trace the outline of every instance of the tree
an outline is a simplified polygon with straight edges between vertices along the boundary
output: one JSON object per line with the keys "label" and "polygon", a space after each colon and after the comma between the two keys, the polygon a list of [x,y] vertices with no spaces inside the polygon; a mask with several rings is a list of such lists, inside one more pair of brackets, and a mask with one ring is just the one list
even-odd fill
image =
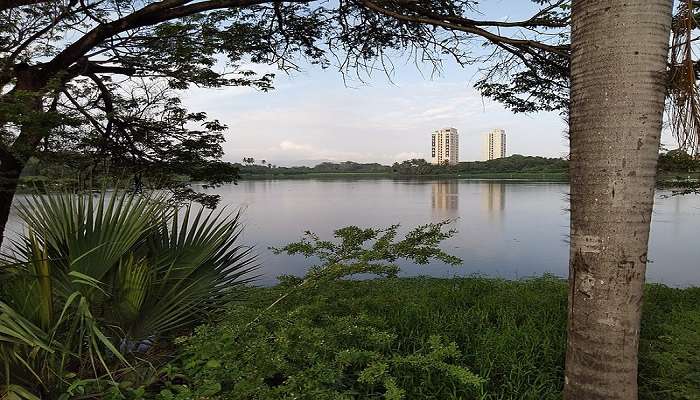
{"label": "tree", "polygon": [[[673,29],[674,37],[669,71],[667,65],[673,1],[628,1],[574,0],[573,64],[569,75],[569,48],[563,43],[558,46],[519,48],[521,44],[500,40],[491,41],[497,46],[514,46],[501,53],[522,68],[503,81],[501,73],[508,68],[508,61],[496,64],[476,86],[486,95],[501,101],[515,111],[554,110],[571,111],[571,252],[569,282],[569,337],[567,353],[565,395],[569,399],[636,398],[637,346],[649,231],[665,93],[669,92],[673,115],[674,132],[682,148],[689,147],[696,151],[700,134],[700,101],[696,81],[698,62],[693,60],[691,32],[697,28],[694,9],[698,2],[681,2]],[[465,32],[473,31],[472,22],[461,17],[427,18],[422,11],[419,15],[380,10],[405,21],[418,21]],[[564,16],[553,20],[553,26],[568,19]],[[568,91],[570,76],[573,80],[570,103]],[[553,5],[566,10],[569,1]]]}
{"label": "tree", "polygon": [[659,155],[658,166],[659,172],[666,172],[687,173],[700,170],[700,159],[694,157],[681,149],[675,149]]}
{"label": "tree", "polygon": [[573,2],[572,21],[572,81],[570,127],[571,155],[571,216],[568,341],[566,362],[565,395],[566,399],[637,399],[637,354],[649,235],[666,87],[668,47],[672,13],[672,0],[647,1],[639,0],[579,0]]}
{"label": "tree", "polygon": [[[4,229],[20,173],[30,157],[65,152],[87,155],[95,170],[127,169],[139,176],[164,169],[173,174],[196,172],[202,179],[222,169],[229,173],[216,175],[214,182],[235,179],[235,168],[220,161],[224,126],[200,113],[191,113],[178,103],[176,90],[195,85],[206,87],[245,85],[264,90],[271,89],[272,75],[259,75],[241,66],[247,62],[275,64],[282,70],[297,69],[299,60],[326,68],[333,62],[343,74],[353,73],[360,79],[378,69],[392,74],[392,57],[403,54],[417,63],[427,62],[438,70],[442,59],[448,56],[463,64],[487,58],[495,61],[494,67],[482,82],[483,93],[498,98],[503,97],[491,84],[512,73],[514,85],[522,87],[524,80],[536,86],[534,97],[555,83],[541,77],[567,75],[567,45],[549,30],[567,31],[568,15],[560,8],[568,1],[532,2],[545,5],[528,20],[510,22],[478,20],[467,15],[475,12],[476,1],[345,0],[332,5],[320,1],[302,0],[278,1],[266,0],[5,0],[0,3],[0,175],[0,231]],[[469,45],[486,43],[494,49],[493,54],[474,56]],[[552,107],[564,97],[546,94],[542,99]],[[543,40],[523,39],[520,29]]]}
{"label": "tree", "polygon": [[[145,161],[154,150],[150,130],[137,129],[142,119],[113,116],[129,114],[112,109],[110,87],[104,83],[115,77],[125,80],[111,89],[131,88],[136,79],[164,83],[170,88],[183,89],[192,84],[204,86],[247,85],[266,90],[271,86],[271,76],[257,76],[239,66],[245,61],[277,64],[282,69],[296,68],[298,58],[327,68],[333,61],[344,74],[355,73],[360,79],[378,69],[391,75],[392,57],[402,53],[418,63],[427,62],[438,70],[444,58],[450,57],[460,64],[486,62],[483,75],[475,87],[515,111],[569,110],[570,49],[568,35],[570,0],[531,0],[542,7],[523,21],[497,21],[474,18],[478,13],[475,0],[344,0],[330,4],[305,0],[281,2],[263,0],[61,1],[35,0],[9,0],[1,2],[0,93],[0,230],[4,228],[19,174],[27,160],[45,146],[75,141],[94,147],[96,153],[123,151]],[[568,397],[596,397],[591,388],[599,383],[607,395],[634,396],[637,307],[620,301],[638,300],[642,284],[660,126],[659,107],[663,108],[666,76],[666,63],[671,1],[574,0],[578,37],[572,101],[572,232],[570,347],[567,359]],[[189,139],[169,136],[166,128],[154,131],[171,142],[172,153],[209,163],[218,153],[194,157],[217,142],[218,125],[206,125],[201,115],[196,117],[203,126],[192,148]],[[97,96],[90,102],[71,101],[81,90]],[[600,287],[600,280],[621,293],[607,293]],[[229,71],[216,70],[221,58],[227,60]],[[623,362],[602,356],[606,354],[626,355]],[[137,104],[148,105],[149,95],[137,96]],[[473,51],[472,45],[483,45],[492,52]],[[615,343],[601,340],[608,334],[621,340]],[[682,90],[675,104],[687,104]],[[156,123],[160,112],[153,112],[147,120]],[[686,56],[685,71],[696,67]],[[88,129],[58,129],[67,126],[95,127]],[[684,87],[696,90],[692,78]],[[599,352],[585,345],[601,344]],[[691,46],[690,38],[678,45]],[[601,318],[587,321],[587,314]],[[134,102],[118,102],[122,108]],[[617,394],[609,392],[616,383]]]}
{"label": "tree", "polygon": [[[242,286],[250,281],[250,275],[258,266],[251,248],[240,244],[241,224],[238,213],[227,216],[216,211],[192,210],[189,206],[174,212],[162,195],[149,195],[102,191],[97,198],[93,194],[37,196],[23,203],[18,212],[28,228],[13,250],[1,256],[0,274],[4,280],[0,286],[0,357],[0,399],[56,399],[75,394],[74,387],[91,388],[99,392],[118,385],[113,382],[115,374],[143,362],[157,363],[158,353],[145,351],[222,314],[222,309],[240,295]],[[87,398],[102,397],[93,392]]]}

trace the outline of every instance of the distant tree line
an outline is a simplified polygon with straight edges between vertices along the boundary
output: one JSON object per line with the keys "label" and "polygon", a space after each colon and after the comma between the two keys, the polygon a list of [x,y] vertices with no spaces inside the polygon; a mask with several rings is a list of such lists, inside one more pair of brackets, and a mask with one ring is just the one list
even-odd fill
{"label": "distant tree line", "polygon": [[[435,165],[423,159],[414,159],[397,162],[390,166],[377,163],[360,163],[348,161],[339,163],[325,162],[312,167],[304,166],[270,168],[264,165],[240,165],[240,172],[243,177],[253,175],[292,175],[326,173],[362,173],[389,174],[407,176],[500,174],[504,173],[515,174],[559,174],[566,175],[569,171],[569,161],[564,158],[550,158],[515,154],[511,156],[487,161],[477,161],[461,162],[456,165]],[[659,155],[658,169],[661,174],[691,173],[700,172],[700,158],[691,155],[681,150],[672,150]]]}
{"label": "distant tree line", "polygon": [[550,158],[531,156],[513,155],[505,158],[487,161],[480,161],[462,162],[456,165],[434,165],[423,159],[413,159],[395,163],[390,166],[377,163],[358,163],[349,161],[337,163],[325,162],[312,167],[279,167],[271,169],[261,165],[240,165],[241,176],[262,174],[287,175],[323,173],[361,173],[390,174],[407,176],[428,175],[461,174],[521,173],[556,173],[565,174],[568,170],[568,161],[560,158]]}
{"label": "distant tree line", "polygon": [[427,175],[450,174],[478,174],[501,173],[566,173],[568,170],[568,161],[561,158],[550,158],[534,156],[516,155],[493,160],[485,161],[479,161],[461,162],[455,165],[437,165],[429,163],[425,160],[421,159],[408,160],[401,163],[395,163],[392,168],[395,173],[402,175]]}
{"label": "distant tree line", "polygon": [[672,150],[660,155],[657,166],[660,173],[685,173],[700,172],[700,156],[693,156],[682,150]]}
{"label": "distant tree line", "polygon": [[[251,176],[323,174],[345,173],[350,174],[378,174],[408,176],[453,175],[525,174],[554,174],[567,175],[569,168],[569,161],[563,158],[550,158],[515,154],[511,156],[494,160],[461,162],[456,165],[435,165],[423,159],[413,159],[395,163],[390,166],[377,163],[359,163],[350,161],[340,162],[324,162],[312,167],[305,166],[279,167],[263,160],[257,164],[252,157],[246,157],[243,163],[232,164],[239,169],[241,177]],[[107,181],[113,183],[121,181],[125,184],[130,182],[132,176],[120,176],[117,168],[106,175],[104,171],[92,171],[85,165],[80,155],[75,154],[71,157],[65,156],[58,158],[34,158],[27,163],[22,180],[25,185],[42,185],[48,182],[55,184],[89,186],[86,182]],[[672,150],[659,155],[658,170],[663,175],[675,174],[696,173],[700,172],[700,159],[680,150]],[[200,180],[198,176],[182,175],[179,180],[183,182]]]}
{"label": "distant tree line", "polygon": [[242,176],[251,175],[295,175],[300,174],[323,173],[391,173],[392,167],[379,164],[380,163],[358,163],[350,161],[336,163],[330,162],[324,162],[312,167],[304,166],[282,167],[274,166],[270,167],[266,165],[248,164],[240,165],[240,172]]}

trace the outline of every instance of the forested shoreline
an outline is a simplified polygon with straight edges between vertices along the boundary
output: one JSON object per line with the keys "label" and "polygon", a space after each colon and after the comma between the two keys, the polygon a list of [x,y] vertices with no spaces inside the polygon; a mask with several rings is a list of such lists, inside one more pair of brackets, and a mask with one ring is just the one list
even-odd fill
{"label": "forested shoreline", "polygon": [[[414,159],[395,163],[391,166],[378,163],[360,163],[351,161],[339,162],[322,162],[312,167],[304,166],[282,167],[261,161],[257,163],[251,158],[252,162],[232,164],[238,169],[239,179],[266,179],[324,177],[397,177],[401,178],[424,177],[543,180],[548,181],[567,181],[569,172],[569,161],[563,158],[551,158],[536,156],[514,155],[496,160],[460,162],[456,165],[434,165],[423,159]],[[21,179],[23,186],[27,189],[37,186],[42,187],[49,183],[53,185],[68,185],[88,182],[101,182],[106,179],[112,181],[130,182],[134,176],[124,174],[118,170],[111,171],[103,166],[91,165],[85,160],[78,156],[72,158],[64,157],[60,163],[52,160],[31,160]],[[700,178],[700,161],[682,152],[670,151],[660,154],[658,165],[658,179],[666,185],[676,181],[692,180]],[[192,177],[180,174],[180,182],[192,182]]]}

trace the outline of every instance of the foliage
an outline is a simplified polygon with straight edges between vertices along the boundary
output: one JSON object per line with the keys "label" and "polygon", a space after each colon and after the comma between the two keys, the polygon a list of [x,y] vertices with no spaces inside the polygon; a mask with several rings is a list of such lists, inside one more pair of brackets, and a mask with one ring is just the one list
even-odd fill
{"label": "foliage", "polygon": [[439,248],[439,244],[457,233],[452,229],[444,230],[452,221],[445,221],[418,226],[407,233],[403,239],[397,240],[399,225],[393,225],[385,229],[363,228],[350,226],[335,230],[333,236],[337,241],[322,240],[314,233],[307,231],[299,242],[292,243],[280,248],[271,248],[276,254],[285,253],[290,255],[301,254],[308,258],[315,257],[321,262],[310,267],[301,283],[315,286],[358,274],[369,274],[387,277],[395,277],[399,271],[399,267],[394,263],[399,259],[409,260],[417,264],[424,265],[433,260],[440,260],[448,264],[455,265],[461,264],[461,260],[444,252]]}
{"label": "foliage", "polygon": [[665,175],[661,180],[661,187],[670,190],[673,195],[677,195],[696,194],[700,193],[700,182],[698,179],[700,176],[700,158],[695,157],[680,149],[669,151],[660,155],[658,163],[659,174]]}
{"label": "foliage", "polygon": [[[349,161],[338,163],[325,162],[312,167],[301,166],[297,167],[282,167],[250,164],[245,165],[233,164],[238,170],[242,178],[249,178],[259,176],[276,177],[333,174],[378,174],[390,176],[417,176],[446,175],[472,177],[486,176],[495,177],[502,175],[508,177],[512,175],[523,176],[568,176],[569,161],[562,158],[550,158],[515,154],[510,156],[493,160],[460,162],[456,165],[434,165],[423,159],[408,160],[388,166],[375,163],[358,163]],[[75,185],[74,177],[80,176],[80,170],[86,167],[65,153],[61,160],[41,161],[34,159],[29,161],[22,181],[27,185],[31,186],[35,183],[43,186],[49,178],[52,184],[57,181]],[[681,150],[672,150],[659,154],[658,169],[662,179],[667,179],[672,174],[697,173],[700,169],[700,160]],[[183,181],[189,181],[192,177],[183,174]]]}
{"label": "foliage", "polygon": [[668,119],[671,131],[678,144],[680,150],[700,155],[700,93],[697,82],[698,74],[694,45],[698,27],[698,8],[700,4],[696,1],[677,2],[677,11],[672,21],[671,42],[669,54],[669,68],[667,82]]}
{"label": "foliage", "polygon": [[671,172],[684,173],[696,172],[700,171],[700,159],[693,156],[682,150],[673,150],[660,154],[658,162],[658,168],[660,173]]}
{"label": "foliage", "polygon": [[271,168],[259,165],[246,165],[240,166],[240,173],[242,177],[258,175],[273,175],[277,176],[284,175],[317,174],[328,174],[343,173],[360,174],[369,173],[382,174],[391,173],[391,167],[375,163],[358,163],[350,161],[336,163],[330,162],[324,162],[312,167],[304,166],[282,167],[275,166]]}
{"label": "foliage", "polygon": [[[394,163],[392,167],[378,164],[364,164],[351,162],[335,163],[323,163],[313,167],[277,167],[272,169],[261,166],[241,166],[240,170],[243,177],[253,176],[258,174],[279,176],[324,173],[365,173],[392,174],[402,176],[427,176],[431,175],[492,176],[499,174],[516,174],[524,176],[528,174],[551,174],[568,175],[569,161],[562,158],[550,158],[515,154],[510,156],[488,161],[473,161],[461,162],[456,165],[434,165],[423,159],[415,159]],[[684,151],[680,150],[672,150],[659,154],[658,167],[660,174],[696,172],[700,170],[700,160]]]}
{"label": "foliage", "polygon": [[[248,304],[233,306],[221,323],[199,329],[196,335],[184,340],[183,356],[173,366],[193,399],[216,386],[216,398],[282,398],[295,395],[303,399],[340,398],[351,387],[356,391],[345,398],[371,398],[386,394],[381,384],[375,385],[374,392],[360,378],[385,368],[364,362],[340,370],[338,361],[350,353],[378,353],[407,399],[561,399],[566,342],[566,282],[550,277],[519,281],[507,281],[472,277],[448,279],[421,278],[334,282],[311,292],[299,292],[260,318],[260,324],[246,330],[246,321],[262,312],[262,307],[288,290],[280,287],[253,290]],[[698,306],[700,302],[700,288],[676,289],[651,284],[646,291],[640,345],[640,399],[695,399],[700,389]],[[455,384],[454,377],[434,369],[391,369],[391,360],[424,357],[429,354],[434,337],[439,336],[444,350],[457,346],[460,354],[453,353],[449,363],[483,379],[479,386]]]}
{"label": "foliage", "polygon": [[534,156],[523,156],[518,154],[493,160],[483,161],[461,162],[456,165],[437,165],[431,164],[424,160],[417,159],[405,161],[401,163],[395,163],[392,168],[394,172],[400,175],[428,175],[451,174],[474,174],[513,173],[568,173],[568,161],[560,158],[549,158]]}
{"label": "foliage", "polygon": [[[230,312],[240,320],[248,322],[227,330],[202,328],[199,335],[206,341],[222,337],[229,345],[244,337],[253,341],[238,353],[208,345],[204,348],[193,349],[191,355],[185,355],[185,369],[190,373],[200,373],[205,382],[194,389],[165,380],[165,389],[160,390],[158,398],[188,398],[214,395],[226,390],[232,391],[227,398],[273,398],[304,395],[313,398],[342,398],[363,393],[370,397],[380,395],[389,399],[403,399],[406,393],[401,386],[408,375],[441,382],[450,392],[475,390],[483,381],[467,370],[450,362],[461,355],[457,346],[435,335],[427,340],[424,347],[404,356],[390,354],[388,350],[395,337],[375,328],[363,329],[368,323],[361,314],[323,320],[315,317],[313,306],[289,316],[300,323],[287,331],[288,324],[274,325],[280,318],[274,314],[266,314],[287,297],[296,293],[307,295],[315,288],[322,287],[344,278],[365,274],[394,277],[399,267],[392,263],[401,258],[423,265],[434,259],[457,265],[462,261],[445,253],[438,247],[441,242],[454,234],[454,230],[444,230],[450,220],[418,227],[406,233],[402,240],[397,240],[399,225],[382,229],[364,229],[352,226],[334,231],[335,242],[322,239],[308,231],[301,240],[279,249],[273,249],[276,253],[301,254],[319,259],[320,263],[312,267],[303,278],[283,277],[285,291],[262,312],[249,306],[236,307]],[[308,374],[302,373],[288,378],[285,373],[315,362]],[[262,348],[271,353],[286,352],[284,357],[258,357]],[[269,390],[260,388],[260,382],[269,384]],[[235,370],[239,377],[232,377],[229,370]],[[246,380],[252,378],[259,382],[253,383]],[[290,381],[283,386],[281,380]]]}
{"label": "foliage", "polygon": [[501,159],[486,161],[461,162],[456,166],[430,164],[426,160],[420,159],[407,160],[400,163],[396,163],[392,166],[387,166],[375,163],[357,163],[349,161],[338,163],[325,162],[312,167],[277,167],[272,169],[261,166],[239,166],[242,177],[258,175],[273,175],[277,176],[334,173],[379,174],[391,174],[405,176],[457,174],[471,174],[475,175],[484,174],[511,173],[542,173],[565,174],[568,169],[568,161],[563,159],[516,155],[512,155]]}
{"label": "foliage", "polygon": [[640,399],[693,399],[700,398],[700,308],[700,288],[695,288],[683,290],[664,287],[660,285],[653,285],[648,288],[646,295],[640,343]]}
{"label": "foliage", "polygon": [[319,164],[312,168],[313,172],[317,172],[321,173],[328,172],[367,172],[371,173],[382,172],[386,172],[386,166],[376,163],[357,163],[349,161],[347,161],[340,163],[324,162]]}
{"label": "foliage", "polygon": [[[522,75],[542,75],[551,80],[566,74],[568,62],[568,1],[532,1],[533,17],[522,21],[478,21],[478,2],[469,0],[415,2],[370,0],[329,3],[307,0],[288,2],[266,1],[150,1],[128,2],[121,0],[77,1],[19,0],[0,5],[0,153],[8,191],[13,191],[13,179],[30,156],[69,153],[83,154],[92,169],[107,171],[125,169],[140,177],[157,171],[161,181],[176,185],[167,174],[198,171],[204,179],[219,169],[205,168],[209,162],[221,163],[221,132],[227,127],[199,112],[189,112],[181,103],[177,90],[198,87],[248,86],[264,91],[272,89],[273,74],[257,74],[247,66],[268,63],[283,71],[301,69],[301,64],[338,67],[346,78],[351,74],[362,80],[378,70],[392,76],[396,57],[439,71],[448,57],[462,65],[485,61],[498,73],[486,74],[482,86],[516,77],[518,89],[538,96],[542,88],[537,81],[522,85]],[[229,175],[212,177],[211,182],[236,180],[234,169]],[[490,48],[485,52],[471,49],[483,46]],[[496,93],[485,88],[486,95]]]}
{"label": "foliage", "polygon": [[234,307],[223,325],[198,329],[197,335],[185,341],[185,350],[181,360],[182,372],[193,379],[193,397],[201,396],[203,391],[219,383],[217,394],[226,399],[277,399],[293,397],[311,399],[364,398],[400,399],[405,398],[449,399],[478,393],[483,380],[455,362],[463,357],[456,344],[437,334],[430,336],[411,349],[399,352],[397,336],[378,319],[363,312],[329,315],[325,313],[327,297],[316,296],[300,306],[273,312],[262,317],[254,328],[230,322],[248,320],[255,317],[260,310],[249,306]]}
{"label": "foliage", "polygon": [[18,207],[19,215],[27,226],[27,232],[14,243],[14,250],[0,266],[4,278],[0,290],[0,330],[1,394],[8,395],[18,388],[43,398],[57,398],[64,393],[70,396],[89,390],[102,391],[114,384],[115,376],[128,376],[132,368],[159,354],[157,348],[167,344],[167,339],[189,331],[196,325],[214,318],[222,307],[241,293],[238,287],[248,281],[247,274],[255,268],[251,248],[238,244],[241,231],[238,213],[227,217],[221,213],[194,211],[189,207],[174,211],[163,196],[133,194],[122,191],[102,192],[97,198],[89,194],[69,194],[34,196]]}

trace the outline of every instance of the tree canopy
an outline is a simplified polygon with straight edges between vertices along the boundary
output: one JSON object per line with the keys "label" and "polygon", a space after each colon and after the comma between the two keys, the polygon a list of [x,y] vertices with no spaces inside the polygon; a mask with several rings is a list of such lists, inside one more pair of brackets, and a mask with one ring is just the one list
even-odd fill
{"label": "tree canopy", "polygon": [[[251,86],[264,91],[272,88],[272,74],[257,74],[248,67],[254,63],[274,64],[281,70],[296,69],[301,62],[337,68],[344,73],[364,77],[377,71],[392,73],[392,61],[397,55],[438,68],[447,56],[462,64],[491,59],[493,68],[476,84],[485,95],[510,102],[515,109],[560,108],[562,90],[543,90],[551,85],[562,86],[560,80],[545,82],[544,77],[565,76],[567,55],[566,32],[568,21],[566,1],[533,1],[543,8],[525,21],[481,21],[467,17],[479,14],[476,1],[343,0],[336,3],[313,1],[216,0],[202,1],[171,0],[155,1],[96,0],[92,1],[65,0],[61,1],[13,0],[0,2],[0,63],[2,156],[26,159],[34,151],[80,150],[102,161],[107,157],[119,165],[143,169],[172,160],[175,166],[220,158],[220,144],[225,127],[200,112],[188,112],[178,100],[176,90],[191,87]],[[530,84],[543,85],[537,90],[526,89],[541,98],[519,99],[514,98]],[[534,40],[540,30],[549,32],[546,40]],[[524,31],[533,34],[532,38],[520,39]],[[489,46],[488,52],[481,49],[482,43]]]}
{"label": "tree canopy", "polygon": [[[517,112],[568,110],[570,44],[570,0],[531,0],[526,3],[532,14],[518,20],[484,18],[477,0],[341,0],[334,2],[311,0],[270,1],[264,0],[0,0],[0,218],[1,229],[21,172],[30,157],[48,158],[76,155],[85,181],[97,174],[115,174],[179,189],[190,198],[195,194],[172,177],[180,175],[214,184],[235,181],[238,167],[223,161],[222,144],[227,127],[200,110],[188,110],[179,99],[180,91],[193,87],[249,86],[262,91],[273,89],[274,75],[255,72],[255,65],[269,64],[284,72],[310,66],[338,69],[342,76],[363,80],[377,73],[392,76],[395,61],[403,59],[439,72],[447,59],[459,65],[478,64],[482,70],[474,85],[482,94]],[[674,106],[677,137],[687,139],[700,129],[694,74],[683,73],[696,68],[684,49],[693,44],[688,35],[698,27],[689,18],[695,14],[681,10],[674,26],[673,77],[693,76],[690,80],[677,78],[669,93]],[[217,198],[198,197],[212,206]],[[698,141],[681,140],[690,147]]]}

